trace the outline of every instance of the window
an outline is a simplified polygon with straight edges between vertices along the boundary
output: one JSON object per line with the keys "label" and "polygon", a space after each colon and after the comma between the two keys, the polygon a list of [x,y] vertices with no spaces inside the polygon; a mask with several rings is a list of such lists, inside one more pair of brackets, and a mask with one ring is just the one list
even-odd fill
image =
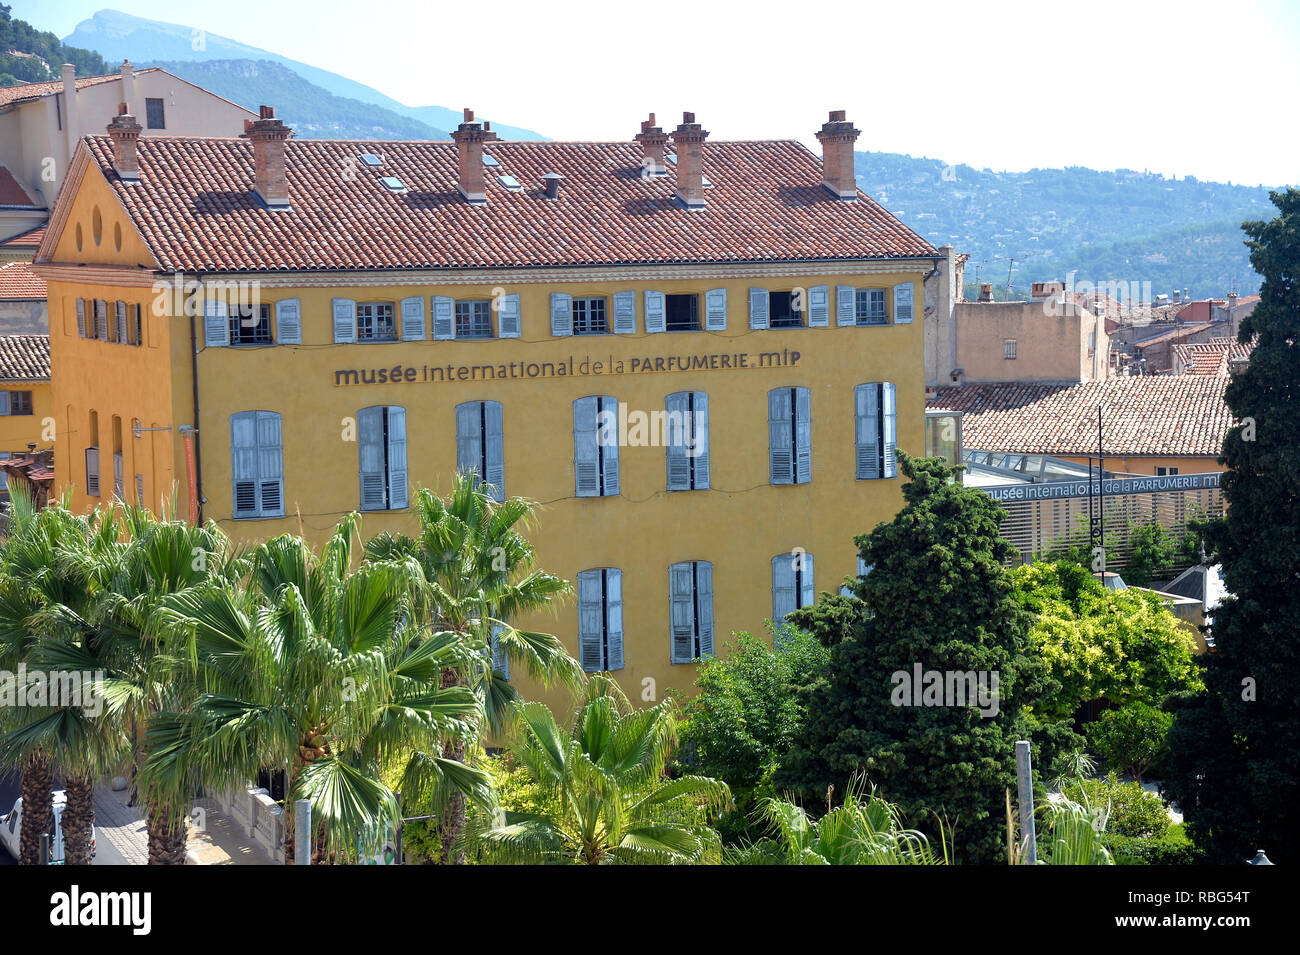
{"label": "window", "polygon": [[233,310],[229,318],[229,340],[231,345],[272,345],[271,320],[271,307],[268,303],[255,306],[245,304]]}
{"label": "window", "polygon": [[803,304],[798,301],[794,292],[776,291],[770,291],[768,300],[769,312],[769,327],[774,328],[803,327],[804,323],[804,312],[795,306]]}
{"label": "window", "polygon": [[115,343],[130,344],[130,336],[128,320],[128,305],[122,301],[115,301],[114,306],[114,326],[111,338]]}
{"label": "window", "polygon": [[580,656],[581,666],[586,673],[618,670],[624,668],[621,570],[612,568],[599,568],[579,572],[577,576]]}
{"label": "window", "polygon": [[[857,559],[857,574],[858,578],[863,577],[870,573],[874,565],[868,565],[860,555]],[[840,589],[841,596],[856,596],[852,590],[858,581],[846,579],[846,583]]]}
{"label": "window", "polygon": [[894,286],[893,290],[894,300],[894,323],[899,324],[911,323],[913,319],[913,301],[914,291],[912,283],[904,283]]}
{"label": "window", "polygon": [[710,479],[708,417],[708,394],[701,392],[680,392],[666,396],[666,423],[667,491],[682,491],[708,489]]}
{"label": "window", "polygon": [[800,549],[793,552],[776,555],[771,559],[772,575],[773,623],[779,626],[783,624],[787,615],[795,610],[815,603],[814,574],[814,557]]}
{"label": "window", "polygon": [[692,561],[673,564],[669,568],[670,592],[671,663],[689,663],[696,659],[713,655],[713,568],[710,562]]}
{"label": "window", "polygon": [[1003,341],[1004,347],[1004,359],[1017,359],[1017,340],[1012,339],[1008,339]]}
{"label": "window", "polygon": [[578,399],[573,402],[575,491],[577,497],[619,496],[619,491],[618,401],[612,396],[593,396]]}
{"label": "window", "polygon": [[495,401],[471,401],[456,406],[457,446],[457,470],[462,473],[473,472],[478,482],[488,485],[487,493],[495,501],[504,501],[503,405]]}
{"label": "window", "polygon": [[860,326],[881,325],[887,324],[886,303],[886,289],[868,289],[855,289],[855,300],[854,309],[855,323]]}
{"label": "window", "polygon": [[1175,476],[1179,474],[1179,467],[1169,467],[1157,466],[1154,470],[1155,476]]}
{"label": "window", "polygon": [[408,507],[408,495],[405,408],[395,406],[373,406],[359,410],[357,418],[361,510],[389,510],[402,509]]}
{"label": "window", "polygon": [[861,384],[855,387],[855,442],[856,478],[860,480],[897,477],[896,443],[896,389],[894,384],[885,382]]}
{"label": "window", "polygon": [[491,302],[486,300],[475,300],[473,301],[455,301],[455,338],[492,338]]}
{"label": "window", "polygon": [[94,331],[89,337],[96,338],[102,341],[109,341],[108,301],[100,300],[95,300],[93,309],[94,325]]}
{"label": "window", "polygon": [[811,435],[810,406],[810,392],[808,388],[790,387],[774,389],[768,393],[769,415],[769,447],[770,481],[773,485],[808,483],[811,479],[810,439]]}
{"label": "window", "polygon": [[492,669],[501,675],[505,680],[509,681],[510,677],[509,657],[499,640],[499,636],[506,628],[499,624],[493,624],[491,630],[490,646],[491,662]]}
{"label": "window", "polygon": [[393,302],[373,302],[371,303],[356,303],[356,337],[358,341],[397,341]]}
{"label": "window", "polygon": [[700,331],[699,312],[699,296],[695,294],[667,294],[665,298],[666,318],[666,327],[668,331]]}
{"label": "window", "polygon": [[0,391],[0,416],[11,415],[33,415],[32,391]]}
{"label": "window", "polygon": [[141,508],[145,507],[144,475],[137,473],[135,477],[136,504]]}
{"label": "window", "polygon": [[231,415],[231,445],[234,518],[283,517],[283,487],[281,417],[279,413],[264,411],[247,411]]}
{"label": "window", "polygon": [[128,305],[129,310],[128,323],[128,343],[133,346],[142,346],[143,340],[142,307],[138,304]]}
{"label": "window", "polygon": [[146,124],[148,129],[165,129],[165,115],[164,102],[162,98],[146,98]]}
{"label": "window", "polygon": [[97,497],[100,495],[100,482],[98,412],[92,410],[89,414],[89,429],[90,443],[85,452],[86,484],[86,495]]}
{"label": "window", "polygon": [[608,332],[606,308],[606,301],[604,297],[576,298],[572,298],[572,312],[573,334],[577,335],[592,334],[604,334]]}

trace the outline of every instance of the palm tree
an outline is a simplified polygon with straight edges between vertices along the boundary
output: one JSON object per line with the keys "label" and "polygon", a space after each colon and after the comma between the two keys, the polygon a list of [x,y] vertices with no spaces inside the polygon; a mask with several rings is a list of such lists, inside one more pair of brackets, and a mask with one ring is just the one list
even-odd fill
{"label": "palm tree", "polygon": [[[518,498],[495,503],[471,472],[458,475],[450,500],[445,501],[427,489],[417,491],[414,506],[421,525],[418,537],[383,532],[365,543],[369,560],[413,561],[421,572],[415,580],[415,612],[433,630],[454,632],[471,653],[469,667],[447,669],[443,674],[443,686],[469,685],[483,704],[488,732],[497,738],[503,736],[520,695],[494,662],[494,656],[521,668],[542,685],[559,684],[575,690],[582,686],[582,669],[554,635],[516,629],[510,621],[551,605],[569,591],[567,582],[534,567],[534,549],[523,533],[532,521],[536,505]],[[443,863],[464,862],[464,854],[453,849],[465,825],[466,807],[463,796],[453,790],[433,790],[433,803],[444,811],[439,828]],[[464,739],[450,740],[442,757],[464,763],[467,755]]]}
{"label": "palm tree", "polygon": [[[286,810],[300,797],[311,802],[317,848],[347,859],[356,852],[357,834],[386,821],[396,824],[396,797],[380,777],[380,767],[397,757],[408,757],[410,784],[447,785],[486,805],[493,799],[487,775],[441,756],[445,741],[468,737],[481,719],[481,706],[468,686],[443,686],[443,672],[463,669],[471,662],[456,634],[422,629],[414,620],[411,579],[420,569],[409,561],[370,560],[352,570],[360,517],[354,513],[343,520],[317,557],[299,538],[286,534],[261,544],[253,551],[251,587],[218,582],[180,594],[166,602],[167,630],[188,648],[185,678],[194,691],[191,709],[163,714],[152,722],[146,740],[150,756],[141,773],[146,790],[171,798],[198,782],[219,787],[240,784],[265,767],[289,767]],[[288,811],[287,858],[293,858],[293,811]]]}
{"label": "palm tree", "polygon": [[677,737],[677,708],[670,698],[648,709],[634,709],[610,677],[593,676],[570,731],[562,731],[550,710],[540,703],[517,704],[521,737],[513,752],[532,779],[560,802],[556,817],[514,812],[498,813],[489,825],[471,827],[468,837],[485,851],[487,857],[496,861],[586,864],[631,863],[670,864],[697,863],[721,858],[721,842],[707,822],[732,805],[731,792],[724,782],[694,775],[668,779],[664,771]]}

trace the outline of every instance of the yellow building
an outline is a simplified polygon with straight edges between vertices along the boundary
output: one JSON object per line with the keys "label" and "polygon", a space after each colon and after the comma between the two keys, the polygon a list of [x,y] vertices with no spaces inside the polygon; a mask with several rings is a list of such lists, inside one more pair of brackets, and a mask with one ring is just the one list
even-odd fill
{"label": "yellow building", "polygon": [[894,515],[901,503],[894,448],[924,451],[921,303],[938,253],[856,188],[851,165],[856,129],[838,112],[820,130],[824,162],[796,142],[712,142],[690,114],[670,133],[648,121],[633,142],[501,142],[469,112],[450,143],[295,141],[267,107],[241,139],[140,139],[129,115],[80,145],[36,263],[48,286],[59,440],[56,487],[71,486],[79,509],[119,494],[156,505],[177,486],[183,514],[193,480],[196,509],[242,540],[300,531],[318,544],[345,512],[364,510],[364,533],[415,529],[408,502],[419,485],[446,492],[457,470],[472,468],[505,493],[543,504],[533,536],[541,567],[576,583],[577,595],[552,618],[511,622],[555,631],[589,669],[611,669],[634,700],[693,684],[691,660],[840,584],[858,570],[853,536]]}
{"label": "yellow building", "polygon": [[[7,459],[15,454],[52,447],[53,405],[48,337],[43,335],[0,335],[0,459]],[[4,475],[0,472],[0,497],[7,498],[7,484]]]}

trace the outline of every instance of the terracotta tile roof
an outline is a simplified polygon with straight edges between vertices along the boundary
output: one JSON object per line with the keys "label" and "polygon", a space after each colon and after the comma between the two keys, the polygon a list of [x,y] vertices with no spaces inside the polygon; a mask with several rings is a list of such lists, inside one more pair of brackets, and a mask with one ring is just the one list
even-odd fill
{"label": "terracotta tile roof", "polygon": [[1097,453],[1097,405],[1102,404],[1104,449],[1107,454],[1131,456],[1217,456],[1232,418],[1222,398],[1229,378],[1225,376],[1169,375],[1127,377],[1077,384],[980,384],[937,388],[926,406],[963,412],[963,440],[966,447],[983,450],[1077,456]]}
{"label": "terracotta tile roof", "polygon": [[[7,87],[0,87],[0,106],[11,105],[30,101],[63,91],[63,83],[61,78],[53,81],[28,83]],[[88,87],[121,80],[120,72],[102,75],[78,78],[75,85],[78,90]],[[156,72],[158,68],[134,70],[136,76],[151,72]]]}
{"label": "terracotta tile roof", "polygon": [[0,300],[23,300],[47,298],[46,282],[31,271],[29,262],[13,262],[0,267]]}
{"label": "terracotta tile roof", "polygon": [[12,206],[34,208],[40,208],[6,166],[0,164],[0,206]]}
{"label": "terracotta tile roof", "polygon": [[46,224],[38,226],[4,240],[0,241],[0,248],[29,247],[37,247],[45,236]]}
{"label": "terracotta tile roof", "polygon": [[52,456],[39,455],[35,456],[23,453],[21,457],[13,457],[5,459],[0,459],[0,471],[5,471],[9,476],[19,475],[23,476],[35,483],[52,484],[54,473]]}
{"label": "terracotta tile roof", "polygon": [[0,337],[0,380],[13,381],[33,380],[32,381],[50,380],[50,370],[49,335],[9,335]]}
{"label": "terracotta tile roof", "polygon": [[[654,263],[681,263],[935,256],[934,248],[868,197],[845,203],[821,187],[821,160],[794,141],[712,142],[703,147],[703,172],[711,182],[705,211],[687,211],[674,202],[675,177],[641,178],[641,147],[633,142],[494,142],[487,149],[501,165],[488,169],[486,205],[470,205],[456,190],[456,146],[450,142],[368,142],[289,140],[286,150],[290,211],[267,212],[253,195],[252,144],[240,138],[141,138],[139,145],[140,183],[126,186],[113,173],[111,142],[104,136],[86,138],[93,156],[164,270],[386,269]],[[564,175],[558,200],[541,198],[541,176],[549,171]],[[382,176],[398,177],[409,192],[393,195],[377,181]],[[361,153],[383,154],[383,166],[375,170],[356,162]],[[509,192],[495,177],[512,174],[525,188]]]}
{"label": "terracotta tile roof", "polygon": [[1174,353],[1181,360],[1185,374],[1204,375],[1216,375],[1227,374],[1229,363],[1236,360],[1248,360],[1254,344],[1243,344],[1227,338],[1216,338],[1204,343],[1181,344],[1172,346]]}

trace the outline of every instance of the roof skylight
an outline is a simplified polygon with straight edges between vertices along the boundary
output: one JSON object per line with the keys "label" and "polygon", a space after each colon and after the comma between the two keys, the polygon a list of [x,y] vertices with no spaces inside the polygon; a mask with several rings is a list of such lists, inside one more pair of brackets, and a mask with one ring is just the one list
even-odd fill
{"label": "roof skylight", "polygon": [[381,157],[377,155],[369,153],[360,154],[359,158],[366,166],[373,167],[377,167],[382,165],[383,161]]}
{"label": "roof skylight", "polygon": [[403,183],[399,178],[390,176],[380,178],[380,181],[386,189],[395,194],[405,193],[407,189]]}
{"label": "roof skylight", "polygon": [[521,192],[523,187],[515,177],[511,175],[503,175],[498,177],[501,184],[508,190],[514,192]]}

